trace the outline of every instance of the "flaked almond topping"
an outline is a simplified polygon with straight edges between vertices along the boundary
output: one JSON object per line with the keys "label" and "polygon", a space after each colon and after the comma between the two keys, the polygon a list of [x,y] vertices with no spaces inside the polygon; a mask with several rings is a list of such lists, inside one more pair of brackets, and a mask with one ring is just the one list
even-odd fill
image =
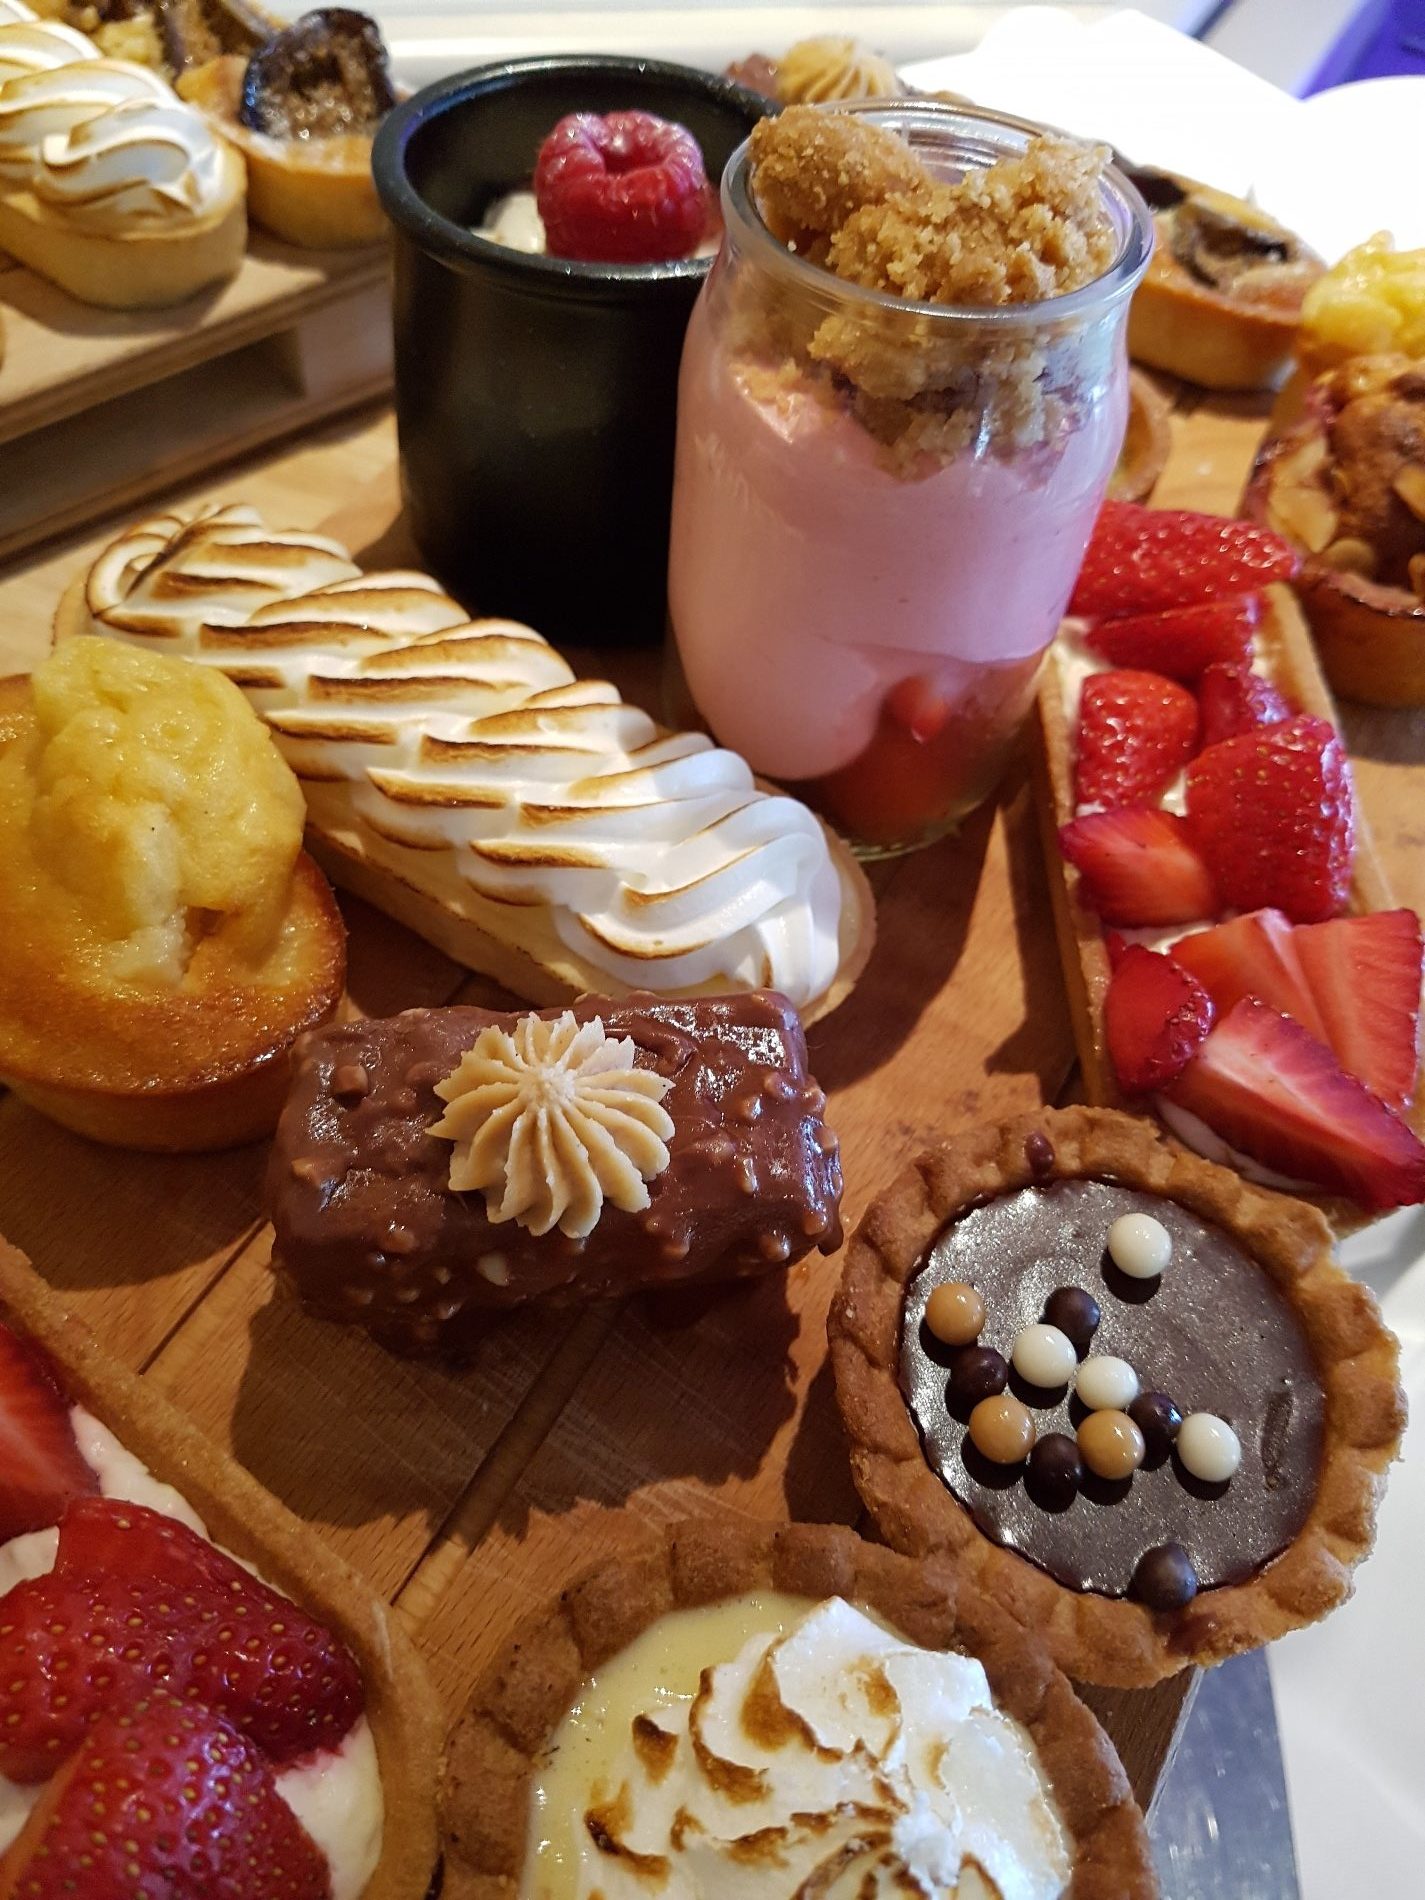
{"label": "flaked almond topping", "polygon": [[1376,566],[1376,556],[1374,551],[1365,541],[1352,537],[1344,537],[1334,541],[1323,550],[1320,557],[1324,564],[1340,571],[1350,572],[1368,578],[1373,576]]}
{"label": "flaked almond topping", "polygon": [[1425,552],[1411,556],[1407,569],[1410,585],[1416,594],[1425,600]]}
{"label": "flaked almond topping", "polygon": [[1395,475],[1392,485],[1397,496],[1418,519],[1425,521],[1425,467],[1417,463],[1404,466]]}
{"label": "flaked almond topping", "polygon": [[598,1016],[580,1025],[568,1011],[553,1021],[530,1015],[510,1033],[493,1024],[484,1029],[450,1076],[434,1089],[448,1107],[429,1132],[455,1144],[448,1177],[452,1191],[484,1191],[490,1222],[514,1220],[538,1236],[556,1227],[569,1238],[585,1238],[596,1226],[606,1200],[626,1212],[638,1212],[651,1204],[647,1184],[667,1167],[674,1124],[661,1103],[672,1082],[650,1069],[637,1067],[633,1039],[610,1037]]}

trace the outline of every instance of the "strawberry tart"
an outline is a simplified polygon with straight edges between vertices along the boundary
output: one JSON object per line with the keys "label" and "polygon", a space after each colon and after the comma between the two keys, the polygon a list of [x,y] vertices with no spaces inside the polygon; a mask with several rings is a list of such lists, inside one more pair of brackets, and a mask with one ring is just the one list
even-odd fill
{"label": "strawberry tart", "polygon": [[1277,534],[1253,524],[1110,501],[1099,519],[1040,698],[1045,829],[1079,1048],[1092,1101],[1149,1105],[1184,1143],[1265,1185],[1322,1199],[1339,1227],[1425,1198],[1418,1088],[1422,937],[1414,912],[1393,906],[1356,810],[1349,760],[1289,589],[1298,557]]}
{"label": "strawberry tart", "polygon": [[[308,1541],[272,1500],[223,1461],[141,1384],[107,1365],[13,1251],[0,1247],[0,1894],[7,1900],[113,1900],[133,1894],[183,1900],[421,1900],[435,1855],[431,1819],[419,1813],[434,1777],[435,1729],[421,1670],[362,1587]],[[269,1565],[285,1586],[301,1573],[320,1616],[263,1578]],[[161,1452],[183,1471],[179,1492],[145,1461]]]}

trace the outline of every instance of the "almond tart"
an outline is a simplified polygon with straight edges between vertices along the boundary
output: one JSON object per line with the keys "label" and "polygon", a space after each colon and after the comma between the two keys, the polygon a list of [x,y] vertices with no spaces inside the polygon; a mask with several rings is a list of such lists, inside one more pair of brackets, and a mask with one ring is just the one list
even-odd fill
{"label": "almond tart", "polygon": [[[239,694],[213,701],[212,682],[186,662],[140,654],[111,656],[87,643],[41,668],[46,708],[42,718],[29,680],[0,680],[0,882],[10,925],[0,971],[0,1078],[33,1108],[90,1139],[143,1150],[198,1151],[254,1140],[274,1127],[285,1095],[295,1038],[335,1013],[344,990],[346,933],[329,885],[301,848],[301,794]],[[160,760],[152,749],[158,727],[113,714],[105,695],[146,695],[172,737],[191,714],[187,752]],[[215,788],[206,818],[194,768],[205,749]],[[96,663],[97,682],[87,682],[75,660]]]}
{"label": "almond tart", "polygon": [[379,1856],[359,1900],[425,1900],[439,1855],[434,1798],[443,1737],[443,1715],[420,1658],[372,1588],[237,1464],[217,1450],[156,1388],[111,1360],[18,1251],[0,1240],[0,1320],[49,1356],[48,1379],[68,1405],[81,1406],[119,1445],[201,1518],[209,1537],[339,1637],[357,1663],[381,1787],[383,1822]]}
{"label": "almond tart", "polygon": [[[1147,1900],[1157,1892],[1143,1821],[1111,1743],[1039,1642],[945,1560],[916,1564],[834,1526],[762,1525],[722,1520],[684,1523],[650,1539],[646,1552],[610,1560],[531,1615],[483,1677],[449,1748],[442,1803],[449,1900],[556,1900],[585,1890],[568,1860],[597,1855],[594,1891],[656,1895],[670,1887],[669,1858],[626,1850],[639,1828],[636,1794],[691,1769],[694,1788],[734,1781],[744,1838],[710,1845],[693,1821],[667,1830],[672,1855],[706,1855],[681,1891],[724,1895],[789,1892],[789,1870],[826,1856],[798,1893],[852,1894],[930,1890],[904,1873],[906,1842],[891,1822],[897,1801],[882,1786],[866,1810],[818,1810],[828,1764],[856,1757],[788,1702],[797,1627],[870,1640],[859,1674],[843,1641],[814,1644],[801,1686],[814,1710],[817,1682],[849,1683],[845,1711],[862,1695],[884,1723],[900,1712],[906,1759],[916,1753],[914,1715],[934,1708],[926,1767],[932,1782],[956,1756],[943,1738],[952,1727],[973,1752],[975,1718],[931,1690],[916,1711],[916,1656],[935,1675],[929,1652],[953,1652],[982,1666],[979,1707],[1011,1752],[1028,1762],[1037,1793],[1010,1803],[1026,1826],[1053,1815],[1062,1873],[1014,1890],[1092,1900]],[[599,1772],[619,1772],[612,1748],[632,1710],[631,1742],[654,1771],[629,1800],[579,1805],[578,1795]],[[995,1893],[976,1843],[977,1811],[968,1800],[960,1822],[953,1890],[965,1897]],[[742,1667],[758,1667],[739,1719],[738,1763],[703,1751],[724,1693],[736,1693]],[[800,1761],[813,1789],[808,1808],[785,1815],[775,1777]],[[539,1799],[539,1837],[578,1816],[568,1857],[537,1848],[529,1817]],[[699,1689],[690,1719],[680,1724],[659,1679],[682,1699]],[[739,1766],[761,1736],[769,1768]],[[757,1813],[770,1806],[784,1819],[759,1833]],[[759,1666],[753,1660],[761,1638],[774,1642]],[[601,1721],[602,1696],[623,1718]]]}
{"label": "almond tart", "polygon": [[1248,483],[1242,512],[1282,533],[1305,556],[1297,589],[1323,669],[1333,689],[1346,698],[1388,708],[1425,706],[1425,364],[1397,355],[1357,357],[1320,377],[1308,389],[1299,421],[1262,445]]}
{"label": "almond tart", "polygon": [[1153,209],[1157,240],[1152,260],[1129,309],[1128,351],[1135,361],[1213,390],[1254,390],[1272,387],[1288,369],[1303,298],[1325,266],[1297,237],[1249,203],[1184,177],[1133,167],[1129,173]]}
{"label": "almond tart", "polygon": [[[1229,1171],[1174,1148],[1152,1124],[1111,1110],[1044,1110],[966,1132],[921,1155],[870,1206],[852,1240],[829,1324],[832,1364],[857,1486],[880,1531],[894,1547],[917,1557],[940,1554],[1044,1639],[1058,1664],[1077,1680],[1121,1687],[1149,1686],[1190,1664],[1212,1664],[1320,1619],[1351,1595],[1353,1570],[1373,1544],[1377,1506],[1406,1419],[1396,1346],[1370,1292],[1334,1265],[1330,1232],[1317,1209],[1253,1187]],[[1120,1220],[1165,1249],[1146,1278],[1141,1257],[1120,1249]],[[1007,1446],[989,1431],[1024,1414],[1029,1438]],[[1040,1371],[1036,1354],[1068,1344],[1067,1364]]]}

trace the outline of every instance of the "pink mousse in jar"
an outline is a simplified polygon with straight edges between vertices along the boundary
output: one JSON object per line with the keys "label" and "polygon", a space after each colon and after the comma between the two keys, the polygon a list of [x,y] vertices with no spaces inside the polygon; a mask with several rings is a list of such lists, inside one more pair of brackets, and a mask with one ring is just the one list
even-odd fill
{"label": "pink mousse in jar", "polygon": [[[992,789],[1031,703],[1040,660],[1057,627],[1123,438],[1128,403],[1123,317],[1152,242],[1147,210],[1098,153],[967,108],[917,102],[852,113],[785,113],[732,159],[723,189],[728,240],[690,323],[681,372],[669,605],[685,682],[701,719],[760,773],[792,785],[870,853],[908,849],[944,833]],[[964,241],[946,269],[912,267],[913,299],[835,274],[838,266],[874,283],[937,231],[945,242],[963,212],[943,181],[975,177],[991,202],[962,207],[983,252],[992,254],[1003,224],[1032,231],[1050,257],[1006,239],[1006,261],[980,273],[986,292],[1007,300],[974,308],[927,301],[923,291],[967,281]],[[892,202],[834,202],[837,189],[876,192],[875,165],[889,166]],[[1061,294],[1008,301],[1010,293],[1065,281],[1085,280]],[[1045,218],[1032,215],[1038,191],[1050,200]]]}

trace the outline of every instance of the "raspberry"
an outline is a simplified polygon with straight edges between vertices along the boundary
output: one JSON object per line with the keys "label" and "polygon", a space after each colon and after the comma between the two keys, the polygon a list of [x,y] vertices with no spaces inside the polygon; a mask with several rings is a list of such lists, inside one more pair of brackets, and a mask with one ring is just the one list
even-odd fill
{"label": "raspberry", "polygon": [[536,163],[534,186],[549,254],[574,260],[617,263],[663,262],[685,257],[697,247],[708,227],[711,199],[702,153],[689,130],[640,111],[621,111],[602,116],[583,112],[564,117],[545,140]]}

